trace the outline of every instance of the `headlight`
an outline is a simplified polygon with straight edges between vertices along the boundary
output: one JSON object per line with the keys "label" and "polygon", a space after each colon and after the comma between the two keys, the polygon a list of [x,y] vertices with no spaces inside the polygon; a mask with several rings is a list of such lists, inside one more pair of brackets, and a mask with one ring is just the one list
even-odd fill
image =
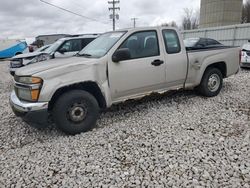
{"label": "headlight", "polygon": [[18,97],[21,99],[28,101],[36,102],[39,98],[40,91],[42,87],[43,81],[41,78],[37,77],[33,77],[25,76],[21,77],[15,76],[15,80],[16,82],[15,87],[15,91]]}
{"label": "headlight", "polygon": [[15,59],[17,60],[12,60],[10,63],[10,67],[13,68],[19,68],[23,66],[22,63],[22,59]]}
{"label": "headlight", "polygon": [[21,76],[23,77],[18,77],[18,80],[15,81],[25,84],[37,84],[42,83],[42,79],[38,77],[31,77]]}
{"label": "headlight", "polygon": [[47,59],[51,59],[48,57],[51,57],[47,54],[42,54],[38,56],[36,56],[36,57],[31,60],[33,61],[30,61],[30,64],[39,62],[49,60]]}

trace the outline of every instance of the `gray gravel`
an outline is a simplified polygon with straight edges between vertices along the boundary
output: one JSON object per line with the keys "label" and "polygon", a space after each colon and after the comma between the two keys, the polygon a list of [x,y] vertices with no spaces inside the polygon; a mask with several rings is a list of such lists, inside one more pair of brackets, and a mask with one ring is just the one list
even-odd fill
{"label": "gray gravel", "polygon": [[142,187],[241,187],[250,188],[250,70],[243,70],[237,75],[225,80],[223,90],[219,96],[212,98],[205,98],[198,96],[192,91],[178,92],[171,95],[156,96],[137,101],[115,106],[102,114],[98,124],[98,128],[90,132],[74,136],[67,136],[52,127],[42,130],[32,128],[14,116],[8,103],[8,98],[11,87],[11,78],[8,74],[7,67],[7,62],[0,62],[0,187]]}

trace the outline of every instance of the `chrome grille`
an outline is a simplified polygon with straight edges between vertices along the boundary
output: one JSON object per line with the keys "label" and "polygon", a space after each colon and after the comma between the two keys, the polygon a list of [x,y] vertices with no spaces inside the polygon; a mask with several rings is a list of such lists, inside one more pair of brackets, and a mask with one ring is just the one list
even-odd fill
{"label": "chrome grille", "polygon": [[16,60],[12,60],[10,63],[10,67],[13,68],[19,68],[23,66],[22,61],[22,59],[18,59]]}

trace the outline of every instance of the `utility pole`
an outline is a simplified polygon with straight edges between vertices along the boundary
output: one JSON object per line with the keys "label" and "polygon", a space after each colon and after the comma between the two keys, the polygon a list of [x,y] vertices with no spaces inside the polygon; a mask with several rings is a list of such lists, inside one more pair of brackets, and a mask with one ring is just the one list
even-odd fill
{"label": "utility pole", "polygon": [[131,19],[133,22],[133,26],[135,29],[136,25],[136,20],[138,20],[138,18],[131,18]]}
{"label": "utility pole", "polygon": [[112,19],[113,23],[113,31],[115,31],[116,21],[117,20],[119,19],[119,14],[116,14],[116,10],[120,10],[120,7],[116,7],[116,4],[118,4],[121,2],[118,0],[111,0],[113,1],[108,1],[108,4],[112,4],[112,7],[109,7],[109,11],[112,11],[112,14],[110,15],[110,19]]}

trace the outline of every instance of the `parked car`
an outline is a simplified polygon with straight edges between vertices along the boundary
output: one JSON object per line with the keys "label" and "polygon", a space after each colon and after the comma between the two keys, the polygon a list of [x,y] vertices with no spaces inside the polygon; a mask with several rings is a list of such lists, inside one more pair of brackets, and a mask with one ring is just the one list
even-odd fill
{"label": "parked car", "polygon": [[3,40],[0,40],[0,57],[1,59],[6,58],[10,58],[16,55],[21,54],[25,51],[27,47],[27,43],[24,41],[16,40],[12,40],[7,39]]}
{"label": "parked car", "polygon": [[213,39],[207,38],[189,38],[184,40],[184,44],[187,50],[191,50],[204,49],[211,48],[224,47],[222,46],[224,45],[219,42]]}
{"label": "parked car", "polygon": [[97,35],[83,35],[85,36],[76,37],[64,38],[60,39],[56,42],[45,49],[45,50],[41,49],[37,51],[30,53],[23,54],[15,56],[11,59],[10,66],[10,75],[14,75],[16,70],[19,68],[32,64],[50,59],[57,58],[63,58],[70,57],[75,55],[88,44],[96,38],[97,38]]}
{"label": "parked car", "polygon": [[239,65],[243,68],[250,68],[250,39],[246,45],[245,43],[242,47],[241,56],[241,65]]}
{"label": "parked car", "polygon": [[17,70],[15,77],[15,88],[10,97],[10,103],[14,112],[30,124],[37,127],[47,127],[49,116],[61,130],[69,134],[75,134],[87,131],[94,127],[99,116],[100,109],[104,109],[109,107],[114,104],[123,102],[130,99],[140,98],[155,92],[161,93],[182,88],[187,89],[192,89],[196,88],[203,96],[209,97],[213,97],[219,94],[223,84],[223,78],[236,74],[239,70],[239,58],[240,48],[236,47],[224,47],[224,48],[190,51],[186,51],[181,35],[177,29],[170,27],[151,27],[147,28],[137,28],[121,30],[107,33],[102,35],[92,42],[74,57],[62,59],[49,60],[45,62],[32,65]]}

